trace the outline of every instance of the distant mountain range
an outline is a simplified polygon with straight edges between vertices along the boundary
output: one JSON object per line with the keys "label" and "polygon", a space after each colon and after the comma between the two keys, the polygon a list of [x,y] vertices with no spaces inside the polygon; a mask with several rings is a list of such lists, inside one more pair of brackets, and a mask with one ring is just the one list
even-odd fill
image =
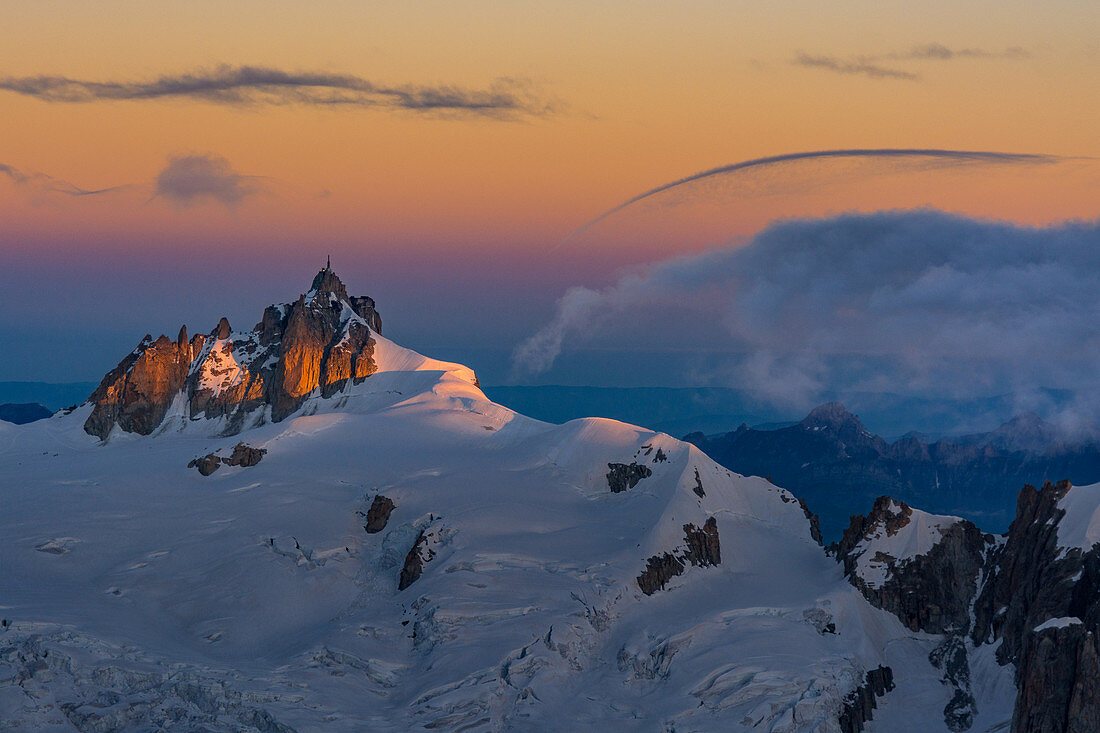
{"label": "distant mountain range", "polygon": [[39,403],[8,403],[0,405],[0,420],[16,424],[25,424],[50,417],[54,412]]}
{"label": "distant mountain range", "polygon": [[65,407],[82,403],[96,386],[96,382],[53,383],[29,381],[0,381],[0,404],[39,403],[54,411]]}
{"label": "distant mountain range", "polygon": [[1072,435],[1030,413],[1016,417],[990,432],[932,441],[912,432],[891,443],[865,429],[859,418],[836,401],[817,407],[799,423],[778,429],[753,428],[744,424],[734,431],[709,437],[698,431],[684,436],[723,466],[742,474],[765,476],[799,496],[820,516],[824,535],[835,538],[850,519],[880,495],[890,495],[934,512],[958,515],[974,520],[990,530],[1004,531],[1014,515],[1017,492],[1026,484],[1042,485],[1045,480],[1069,479],[1077,485],[1100,481],[1100,444],[1094,431]]}

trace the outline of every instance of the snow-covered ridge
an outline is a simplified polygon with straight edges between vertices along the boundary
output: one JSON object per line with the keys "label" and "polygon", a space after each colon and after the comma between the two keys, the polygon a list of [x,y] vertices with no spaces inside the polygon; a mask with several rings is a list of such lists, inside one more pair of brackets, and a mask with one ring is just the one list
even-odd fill
{"label": "snow-covered ridge", "polygon": [[855,573],[869,588],[880,588],[889,578],[893,569],[903,567],[915,558],[928,554],[943,536],[943,531],[963,520],[957,516],[935,515],[909,507],[891,498],[883,507],[876,506],[875,522],[858,543],[850,554],[855,558]]}
{"label": "snow-covered ridge", "polygon": [[[642,428],[596,417],[551,426],[487,400],[469,367],[427,358],[369,329],[371,374],[349,379],[327,396],[315,386],[283,420],[271,420],[271,404],[257,405],[229,437],[232,415],[195,418],[185,390],[175,392],[160,426],[148,436],[116,433],[103,445],[83,432],[93,405],[16,429],[0,428],[0,518],[0,616],[11,623],[0,630],[0,719],[28,729],[88,727],[271,730],[637,729],[640,720],[668,730],[836,731],[872,672],[890,666],[899,690],[877,698],[883,730],[934,729],[940,719],[914,716],[914,710],[941,710],[951,694],[927,659],[938,640],[914,637],[895,616],[870,606],[813,538],[807,513],[792,494],[766,480],[730,473],[688,443]],[[203,348],[233,344],[221,378],[254,368],[295,307],[272,309],[268,331],[217,330]],[[708,528],[705,564],[688,562],[648,596],[638,580],[654,557],[696,557],[702,540],[686,527]],[[352,332],[370,321],[331,298],[321,305],[334,317],[327,346],[367,348]],[[254,466],[227,465],[205,477],[187,464],[203,454],[228,455],[239,441],[266,453]],[[615,466],[625,466],[633,481],[612,488]],[[374,506],[390,509],[367,532]]]}
{"label": "snow-covered ridge", "polygon": [[1058,545],[1063,551],[1078,548],[1087,553],[1100,541],[1100,483],[1084,486],[1073,486],[1058,503],[1057,507],[1065,512],[1057,524]]}

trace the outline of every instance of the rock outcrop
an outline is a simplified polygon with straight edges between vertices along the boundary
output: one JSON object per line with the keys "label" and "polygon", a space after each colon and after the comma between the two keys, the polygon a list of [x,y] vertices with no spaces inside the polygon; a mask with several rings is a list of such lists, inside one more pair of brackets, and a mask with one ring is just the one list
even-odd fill
{"label": "rock outcrop", "polygon": [[865,723],[873,719],[873,710],[877,708],[876,698],[884,695],[894,689],[893,674],[891,667],[881,666],[867,672],[864,684],[858,687],[848,696],[838,720],[839,727],[842,733],[859,733],[864,730]]}
{"label": "rock outcrop", "polygon": [[208,476],[215,472],[221,465],[248,467],[256,466],[266,453],[267,449],[252,447],[240,441],[234,448],[230,456],[226,458],[220,457],[215,453],[211,453],[199,458],[194,459],[188,463],[188,468],[196,468],[202,476]]}
{"label": "rock outcrop", "polygon": [[425,564],[433,558],[434,552],[429,548],[426,533],[422,530],[418,535],[412,547],[407,554],[399,576],[398,590],[403,591],[421,577]]}
{"label": "rock outcrop", "polygon": [[84,426],[87,432],[105,440],[116,426],[123,431],[149,435],[161,424],[174,401],[180,398],[188,419],[226,418],[225,434],[239,432],[246,417],[258,409],[269,409],[271,421],[279,421],[296,412],[312,393],[328,398],[344,389],[348,383],[359,383],[377,370],[372,333],[381,333],[381,320],[370,297],[348,297],[345,286],[332,270],[324,269],[314,278],[310,291],[291,304],[269,306],[251,332],[234,332],[224,317],[211,332],[188,340],[185,327],[174,342],[164,335],[155,340],[148,336],[113,370],[106,375],[90,399],[94,407]]}
{"label": "rock outcrop", "polygon": [[368,510],[364,516],[366,522],[363,529],[370,534],[381,532],[385,527],[395,507],[394,501],[380,494],[375,496]]}
{"label": "rock outcrop", "polygon": [[619,493],[633,488],[643,479],[652,475],[651,469],[646,466],[633,462],[629,464],[617,463],[608,463],[609,472],[606,477],[610,490],[614,493]]}
{"label": "rock outcrop", "polygon": [[636,580],[637,584],[644,594],[651,595],[665,586],[670,579],[683,573],[687,565],[702,567],[715,566],[721,563],[720,539],[715,517],[709,517],[701,528],[697,528],[692,522],[683,526],[685,534],[685,548],[674,553],[668,552],[648,558],[646,567]]}

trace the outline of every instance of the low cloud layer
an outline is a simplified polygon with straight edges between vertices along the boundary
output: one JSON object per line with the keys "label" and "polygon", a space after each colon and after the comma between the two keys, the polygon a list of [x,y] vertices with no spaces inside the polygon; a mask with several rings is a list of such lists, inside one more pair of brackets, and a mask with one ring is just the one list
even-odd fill
{"label": "low cloud layer", "polygon": [[183,205],[189,205],[206,200],[217,201],[229,207],[235,206],[248,197],[261,191],[259,177],[243,175],[234,170],[228,160],[220,156],[193,154],[171,158],[155,179],[155,195]]}
{"label": "low cloud layer", "polygon": [[842,57],[833,55],[798,53],[793,61],[794,65],[821,69],[841,74],[866,76],[871,78],[916,81],[921,79],[920,74],[909,68],[901,68],[895,64],[900,62],[947,61],[967,59],[1002,60],[1018,60],[1027,58],[1031,55],[1023,48],[1011,47],[1001,50],[990,50],[978,48],[952,48],[936,42],[917,46],[905,51],[873,55],[863,55]]}
{"label": "low cloud layer", "polygon": [[1086,410],[1100,409],[1100,343],[1096,326],[1100,319],[1100,223],[1081,223],[1042,228],[1027,228],[920,210],[777,223],[757,235],[748,245],[670,260],[631,274],[605,290],[571,288],[559,302],[554,319],[515,350],[514,365],[521,372],[537,374],[549,369],[563,349],[598,344],[609,348],[670,342],[736,354],[724,372],[701,375],[700,381],[749,390],[775,404],[804,409],[828,395],[881,392],[936,400],[1011,393],[1018,396],[1021,408],[1037,408],[1027,401],[1043,387],[1070,390]]}
{"label": "low cloud layer", "polygon": [[525,81],[502,77],[484,89],[471,89],[453,85],[378,84],[356,75],[318,72],[290,72],[270,67],[221,65],[213,69],[204,69],[176,75],[167,75],[145,81],[97,81],[58,76],[0,77],[0,89],[56,103],[84,103],[108,101],[142,101],[172,98],[186,98],[219,104],[243,106],[294,104],[333,107],[387,108],[421,112],[462,113],[501,118],[549,114],[555,105],[537,97]]}

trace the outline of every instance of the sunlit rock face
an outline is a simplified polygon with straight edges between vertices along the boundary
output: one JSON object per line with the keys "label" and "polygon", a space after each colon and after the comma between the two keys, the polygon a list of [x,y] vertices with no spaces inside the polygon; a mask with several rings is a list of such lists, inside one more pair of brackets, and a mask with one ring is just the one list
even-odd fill
{"label": "sunlit rock face", "polygon": [[84,427],[88,433],[105,439],[116,424],[124,431],[148,435],[161,423],[175,396],[184,388],[192,362],[203,346],[206,337],[197,336],[188,342],[185,326],[175,342],[163,334],[154,341],[150,335],[146,335],[135,350],[121,361],[115,369],[108,373],[89,399],[95,406]]}
{"label": "sunlit rock face", "polygon": [[372,333],[381,333],[381,321],[372,298],[348,296],[345,285],[330,268],[317,273],[309,291],[290,304],[269,306],[252,332],[234,332],[224,317],[208,336],[199,335],[188,341],[185,327],[175,342],[164,335],[155,340],[147,335],[135,350],[107,375],[89,400],[95,405],[84,427],[86,432],[105,440],[116,426],[123,431],[148,435],[161,425],[177,397],[182,399],[189,419],[228,417],[226,432],[238,431],[245,415],[269,406],[271,420],[278,422],[298,410],[314,391],[327,398],[342,390],[349,382],[358,383],[376,371]]}

